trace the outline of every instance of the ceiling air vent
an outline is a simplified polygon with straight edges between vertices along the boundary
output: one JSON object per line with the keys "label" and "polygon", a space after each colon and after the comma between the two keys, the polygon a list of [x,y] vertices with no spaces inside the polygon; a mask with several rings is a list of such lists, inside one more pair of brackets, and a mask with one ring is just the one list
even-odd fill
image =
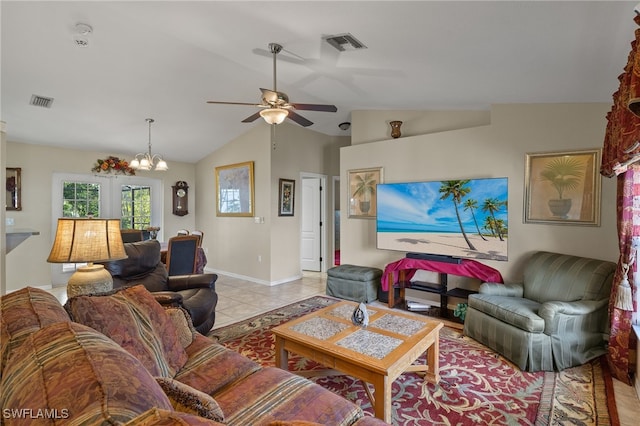
{"label": "ceiling air vent", "polygon": [[36,95],[35,94],[31,96],[30,105],[47,108],[50,108],[52,103],[54,99],[52,98]]}
{"label": "ceiling air vent", "polygon": [[353,36],[353,35],[349,33],[334,35],[325,37],[325,41],[335,48],[340,51],[353,50],[366,49],[367,47]]}

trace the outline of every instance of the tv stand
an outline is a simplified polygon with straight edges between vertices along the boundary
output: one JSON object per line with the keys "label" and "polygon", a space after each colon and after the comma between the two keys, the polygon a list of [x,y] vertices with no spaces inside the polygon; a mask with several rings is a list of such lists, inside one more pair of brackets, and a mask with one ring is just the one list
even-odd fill
{"label": "tv stand", "polygon": [[[460,259],[460,263],[454,263],[408,257],[387,265],[384,271],[381,284],[383,291],[387,291],[389,308],[393,308],[405,302],[405,287],[440,295],[440,316],[448,318],[448,297],[467,299],[474,291],[458,288],[448,289],[448,275],[463,276],[479,279],[484,282],[503,282],[500,272],[479,262],[469,259]],[[417,270],[424,270],[438,273],[438,282],[410,281]],[[399,287],[399,296],[396,300],[395,287]]]}

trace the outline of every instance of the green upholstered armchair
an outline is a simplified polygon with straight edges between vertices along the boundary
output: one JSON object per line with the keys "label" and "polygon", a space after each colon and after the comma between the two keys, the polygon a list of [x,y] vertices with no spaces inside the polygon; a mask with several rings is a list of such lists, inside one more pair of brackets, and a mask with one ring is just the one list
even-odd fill
{"label": "green upholstered armchair", "polygon": [[512,284],[482,283],[478,294],[474,294],[469,297],[464,329],[466,335],[482,343],[501,354],[526,371],[543,371],[560,370],[582,364],[605,353],[608,329],[608,302],[616,264],[612,262],[575,256],[540,251],[533,254],[526,264],[522,283]]}

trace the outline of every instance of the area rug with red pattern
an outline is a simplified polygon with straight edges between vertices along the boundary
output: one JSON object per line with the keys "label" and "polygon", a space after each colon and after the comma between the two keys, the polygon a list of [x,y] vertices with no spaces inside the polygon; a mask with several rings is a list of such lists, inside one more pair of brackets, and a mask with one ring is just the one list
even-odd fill
{"label": "area rug with red pattern", "polygon": [[[619,421],[613,397],[613,386],[604,360],[597,359],[585,365],[558,372],[524,372],[497,353],[452,328],[444,327],[440,334],[440,383],[426,383],[417,373],[404,373],[393,383],[392,398],[393,423],[401,426],[434,425],[467,425],[471,424],[494,425],[618,425]],[[212,330],[208,336],[265,366],[275,366],[274,337],[270,330],[277,325],[335,303],[336,299],[318,296],[274,310],[238,323]],[[368,413],[373,413],[372,407],[361,381],[345,375],[319,376],[309,378],[322,386],[358,404]],[[323,366],[293,354],[289,358],[289,367],[291,371],[322,370]]]}

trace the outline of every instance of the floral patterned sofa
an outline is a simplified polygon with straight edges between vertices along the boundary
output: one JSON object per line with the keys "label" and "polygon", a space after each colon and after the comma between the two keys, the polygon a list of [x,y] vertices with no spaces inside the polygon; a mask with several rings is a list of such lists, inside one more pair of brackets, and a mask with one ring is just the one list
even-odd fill
{"label": "floral patterned sofa", "polygon": [[153,425],[332,425],[385,425],[383,421],[364,415],[360,407],[306,379],[277,368],[266,368],[198,333],[190,323],[188,314],[180,308],[163,308],[143,285],[138,285],[102,295],[78,296],[71,299],[63,307],[49,292],[28,287],[0,297],[0,423],[7,425],[56,424],[110,425],[117,424]]}

